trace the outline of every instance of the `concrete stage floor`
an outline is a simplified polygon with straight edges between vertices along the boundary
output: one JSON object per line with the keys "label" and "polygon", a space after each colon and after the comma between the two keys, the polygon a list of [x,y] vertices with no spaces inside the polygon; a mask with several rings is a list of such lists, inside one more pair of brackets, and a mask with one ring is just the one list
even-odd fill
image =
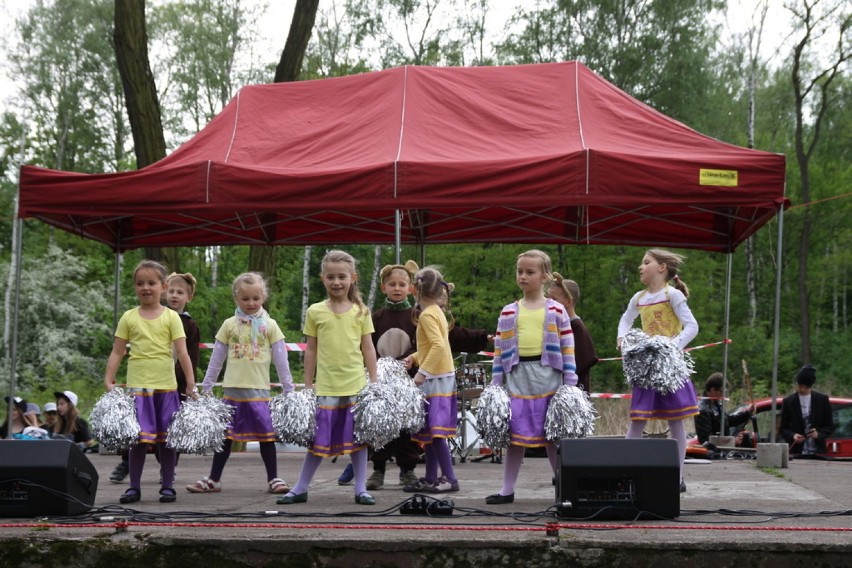
{"label": "concrete stage floor", "polygon": [[[182,455],[177,470],[177,503],[158,503],[158,463],[149,455],[143,477],[141,501],[124,509],[117,500],[128,484],[111,484],[107,478],[119,459],[114,455],[87,454],[101,476],[92,513],[64,519],[0,519],[0,566],[206,566],[481,566],[541,566],[553,562],[570,562],[584,566],[676,566],[792,566],[852,566],[852,462],[792,460],[788,469],[759,470],[753,460],[686,464],[687,493],[680,495],[681,515],[674,520],[573,520],[554,515],[554,492],[547,458],[525,458],[512,505],[486,506],[484,497],[501,489],[502,465],[491,461],[455,463],[461,491],[435,497],[453,500],[452,516],[400,515],[399,506],[412,495],[401,491],[395,464],[389,464],[385,488],[372,492],[378,503],[373,507],[354,504],[353,486],[339,486],[336,480],[349,458],[323,462],[310,487],[308,503],[280,506],[268,491],[259,453],[233,453],[223,475],[221,494],[190,494],[182,488],[209,472],[212,456]],[[303,459],[303,453],[279,453],[279,475],[294,485]]]}

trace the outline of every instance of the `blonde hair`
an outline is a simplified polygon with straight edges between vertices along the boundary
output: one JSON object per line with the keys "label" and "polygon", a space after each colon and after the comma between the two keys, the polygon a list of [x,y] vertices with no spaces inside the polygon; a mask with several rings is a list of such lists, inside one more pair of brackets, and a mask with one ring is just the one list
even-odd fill
{"label": "blonde hair", "polygon": [[559,287],[572,301],[575,306],[580,298],[580,290],[578,285],[574,280],[566,279],[558,272],[553,272],[552,275],[553,279],[550,284]]}
{"label": "blonde hair", "polygon": [[679,269],[685,262],[685,256],[662,249],[648,249],[645,254],[654,258],[657,262],[666,266],[666,281],[673,280],[675,288],[679,290],[688,298],[689,294],[688,288],[685,282],[681,280],[678,274]]}
{"label": "blonde hair", "polygon": [[232,293],[234,297],[236,297],[240,288],[244,285],[253,286],[251,285],[256,285],[260,286],[264,300],[265,301],[268,296],[267,286],[263,275],[257,272],[247,272],[239,275],[235,278],[232,284]]}
{"label": "blonde hair", "polygon": [[321,270],[324,275],[327,264],[332,263],[341,263],[348,266],[353,277],[353,281],[348,290],[347,298],[358,310],[358,316],[369,311],[366,305],[363,301],[360,291],[357,285],[357,262],[353,256],[341,250],[328,250],[321,261]]}
{"label": "blonde hair", "polygon": [[164,283],[166,282],[167,269],[160,263],[152,260],[141,260],[134,269],[133,274],[134,281],[140,270],[150,269],[158,273],[160,277],[160,281]]}
{"label": "blonde hair", "polygon": [[[417,298],[426,298],[436,301],[439,301],[445,293],[447,299],[444,311],[448,320],[448,327],[452,328],[454,320],[450,307],[451,300],[450,299],[454,286],[452,283],[445,282],[441,273],[436,267],[428,266],[418,271],[416,275],[414,284]],[[418,309],[412,313],[412,318],[416,326],[419,318]]]}
{"label": "blonde hair", "polygon": [[547,253],[537,249],[531,249],[518,255],[517,259],[519,260],[525,257],[535,259],[539,261],[542,272],[550,276],[552,269],[551,259]]}
{"label": "blonde hair", "polygon": [[194,295],[196,288],[197,282],[194,276],[190,272],[185,273],[181,273],[172,272],[166,279],[167,284],[172,280],[178,278],[185,282],[189,288],[190,296]]}
{"label": "blonde hair", "polygon": [[419,269],[419,268],[416,262],[412,260],[407,260],[404,265],[396,264],[390,265],[386,265],[380,270],[379,277],[381,282],[384,283],[390,276],[394,270],[401,270],[407,274],[410,282],[414,283],[415,276]]}

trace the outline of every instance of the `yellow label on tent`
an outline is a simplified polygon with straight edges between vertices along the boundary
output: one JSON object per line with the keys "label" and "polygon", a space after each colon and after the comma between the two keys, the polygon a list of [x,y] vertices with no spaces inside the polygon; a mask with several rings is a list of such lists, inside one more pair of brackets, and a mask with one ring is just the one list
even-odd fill
{"label": "yellow label on tent", "polygon": [[699,185],[707,185],[733,187],[738,186],[738,172],[735,170],[727,170],[705,169],[701,168],[699,176]]}

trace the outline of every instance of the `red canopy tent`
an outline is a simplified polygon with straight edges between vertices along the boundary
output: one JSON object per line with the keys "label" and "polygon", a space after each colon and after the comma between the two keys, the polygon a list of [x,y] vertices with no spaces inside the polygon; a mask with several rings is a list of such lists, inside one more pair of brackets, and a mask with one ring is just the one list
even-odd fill
{"label": "red canopy tent", "polygon": [[23,166],[20,179],[20,214],[106,244],[118,251],[146,246],[331,244],[336,243],[440,243],[481,242],[660,245],[730,252],[784,206],[785,156],[733,146],[703,135],[633,99],[577,62],[550,64],[469,68],[405,67],[341,78],[245,87],[203,130],[163,160],[141,170],[108,174],[83,174]]}

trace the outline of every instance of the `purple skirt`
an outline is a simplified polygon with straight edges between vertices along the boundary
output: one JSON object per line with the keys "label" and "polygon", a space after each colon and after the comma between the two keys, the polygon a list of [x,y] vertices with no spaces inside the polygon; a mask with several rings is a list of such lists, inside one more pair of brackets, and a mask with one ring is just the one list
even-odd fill
{"label": "purple skirt", "polygon": [[357,452],[366,448],[365,444],[356,443],[354,439],[354,415],[351,411],[355,400],[355,396],[318,396],[317,401],[316,420],[317,424],[316,433],[314,440],[308,451],[316,456],[329,457]]}
{"label": "purple skirt", "polygon": [[423,391],[426,401],[426,416],[424,428],[412,436],[411,439],[426,446],[431,443],[437,438],[453,438],[457,435],[458,406],[455,377],[455,373],[428,379],[419,387]]}
{"label": "purple skirt", "polygon": [[654,420],[680,420],[698,414],[697,397],[691,380],[687,379],[685,384],[675,392],[667,394],[662,394],[655,390],[637,387],[633,387],[630,409],[630,419],[639,421]]}
{"label": "purple skirt", "polygon": [[149,444],[166,443],[168,429],[174,414],[179,408],[180,402],[177,390],[161,390],[137,388],[129,388],[130,393],[134,396],[135,407],[137,419],[140,425],[140,431],[138,443]]}
{"label": "purple skirt", "polygon": [[223,402],[234,409],[231,427],[226,434],[226,438],[236,441],[246,442],[248,441],[275,442],[276,438],[269,409],[269,389],[224,388]]}
{"label": "purple skirt", "polygon": [[552,444],[545,436],[545,420],[549,404],[556,391],[562,384],[562,373],[554,368],[542,365],[537,361],[522,361],[506,376],[505,383],[510,399],[511,417],[509,422],[510,436],[510,444],[525,447],[545,447]]}

